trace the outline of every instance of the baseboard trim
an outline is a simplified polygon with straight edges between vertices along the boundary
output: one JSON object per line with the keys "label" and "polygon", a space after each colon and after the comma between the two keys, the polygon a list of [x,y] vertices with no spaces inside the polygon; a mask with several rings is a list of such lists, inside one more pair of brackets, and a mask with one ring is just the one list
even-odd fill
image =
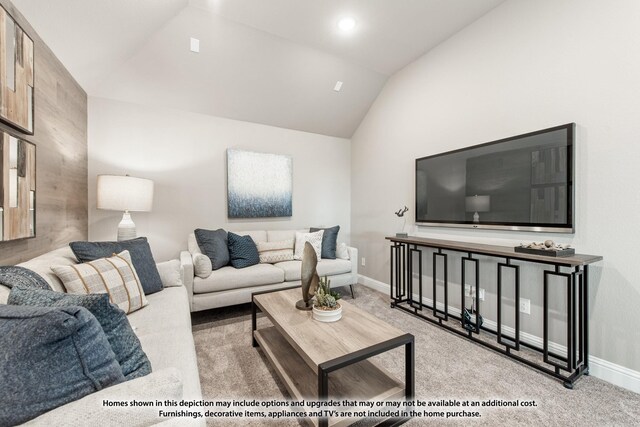
{"label": "baseboard trim", "polygon": [[[637,393],[640,393],[640,372],[625,367],[594,356],[589,356],[590,374],[595,377]],[[360,274],[358,283],[370,288],[384,293],[388,295],[391,292],[388,284]],[[521,333],[522,340],[538,346],[542,346],[542,338],[528,333]],[[550,350],[562,354],[566,352],[566,347],[556,343],[550,343]],[[495,331],[496,323],[490,320],[485,320],[484,325]],[[460,310],[454,307],[450,307],[449,311],[458,315],[460,314]],[[503,330],[507,333],[513,332],[513,329],[504,326]],[[430,304],[433,302],[429,299],[423,297],[423,303]],[[439,308],[443,308],[443,304],[438,303]]]}

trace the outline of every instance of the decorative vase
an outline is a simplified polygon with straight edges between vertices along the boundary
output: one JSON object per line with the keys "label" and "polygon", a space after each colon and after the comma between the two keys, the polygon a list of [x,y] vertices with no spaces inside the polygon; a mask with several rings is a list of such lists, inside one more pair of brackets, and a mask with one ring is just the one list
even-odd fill
{"label": "decorative vase", "polygon": [[342,308],[339,304],[338,308],[331,310],[326,310],[318,309],[314,306],[312,311],[313,313],[313,319],[322,322],[334,322],[340,320],[342,316]]}

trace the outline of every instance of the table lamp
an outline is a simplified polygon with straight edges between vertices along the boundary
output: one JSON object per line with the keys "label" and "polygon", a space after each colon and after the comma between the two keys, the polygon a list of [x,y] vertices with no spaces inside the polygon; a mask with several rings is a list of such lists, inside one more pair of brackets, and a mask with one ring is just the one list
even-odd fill
{"label": "table lamp", "polygon": [[473,196],[469,196],[465,198],[467,212],[474,212],[473,219],[474,224],[479,222],[479,212],[486,212],[490,211],[490,195],[475,195]]}
{"label": "table lamp", "polygon": [[142,212],[151,211],[152,206],[154,185],[152,180],[128,176],[104,175],[98,175],[97,180],[97,209],[124,211],[123,216],[121,221],[118,226],[117,240],[120,241],[136,238],[136,228],[134,223],[131,218],[130,211],[140,211]]}

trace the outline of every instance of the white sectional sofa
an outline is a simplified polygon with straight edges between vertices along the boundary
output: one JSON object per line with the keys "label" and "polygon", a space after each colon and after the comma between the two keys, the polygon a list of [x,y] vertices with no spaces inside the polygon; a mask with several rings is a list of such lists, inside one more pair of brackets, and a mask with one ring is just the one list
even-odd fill
{"label": "white sectional sofa", "polygon": [[[153,372],[149,375],[110,387],[50,411],[30,421],[28,425],[46,426],[57,425],[117,425],[138,426],[154,424],[164,420],[157,419],[157,408],[142,409],[138,408],[105,408],[102,404],[104,399],[120,399],[127,398],[141,400],[150,399],[198,400],[202,398],[195,348],[192,332],[189,305],[190,296],[184,286],[165,287],[162,291],[147,296],[149,304],[142,309],[128,315],[128,319],[140,341],[143,349],[152,365]],[[74,254],[67,246],[42,255],[19,265],[34,271],[43,277],[55,291],[65,292],[62,284],[58,278],[49,268],[53,265],[72,265],[77,263]],[[163,422],[169,424],[204,425],[204,419],[179,418]],[[6,304],[10,290],[0,284],[0,303]]]}
{"label": "white sectional sofa", "polygon": [[[214,271],[206,278],[199,277],[194,274],[193,256],[201,253],[193,232],[188,237],[188,251],[183,251],[180,256],[184,285],[188,292],[189,301],[192,312],[250,302],[252,293],[256,292],[293,286],[300,283],[301,269],[301,261],[297,260],[280,262],[273,264],[259,264],[240,269],[230,266],[226,266]],[[331,288],[357,284],[357,249],[348,246],[349,259],[319,259],[317,266],[317,271],[320,277],[327,275],[331,282]],[[238,235],[250,235],[254,242],[268,242],[295,239],[296,231],[309,232],[305,230],[286,230],[232,231]]]}

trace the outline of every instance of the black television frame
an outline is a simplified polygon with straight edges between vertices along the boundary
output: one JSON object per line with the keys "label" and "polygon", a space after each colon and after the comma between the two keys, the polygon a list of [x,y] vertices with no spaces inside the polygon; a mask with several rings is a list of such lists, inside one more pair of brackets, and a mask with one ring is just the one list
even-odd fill
{"label": "black television frame", "polygon": [[[564,233],[571,234],[575,233],[575,187],[574,183],[575,161],[575,122],[501,139],[419,158],[415,159],[415,180],[414,184],[415,208],[414,220],[418,226],[441,227],[519,231],[527,231],[551,233]],[[417,195],[418,187],[418,165],[421,160],[444,156],[473,149],[546,133],[563,129],[567,131],[567,147],[568,189],[569,197],[567,197],[567,222],[563,224],[535,223],[510,223],[492,222],[476,223],[472,221],[418,220],[418,199]]]}

